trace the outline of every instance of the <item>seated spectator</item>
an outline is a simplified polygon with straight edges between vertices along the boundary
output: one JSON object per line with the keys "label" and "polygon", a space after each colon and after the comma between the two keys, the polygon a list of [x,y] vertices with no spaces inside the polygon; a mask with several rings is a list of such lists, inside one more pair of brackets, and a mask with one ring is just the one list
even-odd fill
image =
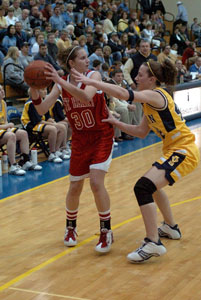
{"label": "seated spectator", "polygon": [[109,67],[113,65],[113,58],[111,52],[112,54],[112,51],[110,47],[111,46],[106,45],[105,47],[104,45],[103,51],[103,55],[105,62],[106,63],[107,63]]}
{"label": "seated spectator", "polygon": [[171,48],[170,45],[166,44],[168,45],[165,45],[162,52],[157,56],[157,60],[162,64],[165,60],[165,59],[169,59],[174,65],[177,59],[177,57],[173,54],[170,52]]}
{"label": "seated spectator", "polygon": [[6,33],[2,41],[2,45],[5,49],[7,52],[10,47],[18,45],[17,44],[17,40],[15,34],[16,33],[15,26],[13,25],[9,25],[7,29]]}
{"label": "seated spectator", "polygon": [[31,36],[33,32],[33,31],[30,25],[29,17],[30,11],[28,9],[24,9],[23,8],[22,13],[19,17],[18,19],[20,23],[21,21],[22,27],[22,29],[29,35],[27,36]]}
{"label": "seated spectator", "polygon": [[141,36],[139,26],[137,25],[139,21],[138,20],[137,18],[134,22],[134,20],[130,19],[128,23],[128,27],[125,31],[128,35],[128,42],[131,48],[133,48],[137,45],[136,44],[140,37]]}
{"label": "seated spectator", "polygon": [[41,12],[39,11],[38,6],[35,5],[31,7],[31,14],[29,19],[30,21],[30,25],[32,29],[37,28],[35,27],[41,28],[42,26],[43,20],[43,16]]}
{"label": "seated spectator", "polygon": [[[16,128],[12,122],[8,123],[7,118],[7,107],[5,102],[3,99],[5,96],[5,94],[2,86],[0,86],[0,104],[1,108],[0,115],[0,146],[7,145],[7,152],[10,165],[9,174],[16,175],[24,175],[27,170],[32,170],[39,171],[43,168],[39,165],[35,165],[31,162],[29,154],[29,141],[28,137],[27,132],[21,129]],[[16,157],[15,159],[16,151],[16,142],[19,142],[20,149],[21,153],[20,157],[19,166],[16,162]]]}
{"label": "seated spectator", "polygon": [[89,3],[87,1],[83,0],[78,0],[73,2],[74,4],[73,12],[75,20],[75,23],[79,25],[83,22],[83,13],[85,10],[89,5]]}
{"label": "seated spectator", "polygon": [[24,69],[29,65],[29,63],[33,61],[33,56],[31,55],[29,55],[29,46],[28,42],[24,42],[21,47],[20,55],[19,56],[19,60],[22,65]]}
{"label": "seated spectator", "polygon": [[123,11],[121,15],[121,17],[118,22],[117,28],[118,32],[123,33],[128,27],[128,15],[126,11]]}
{"label": "seated spectator", "polygon": [[71,42],[71,44],[73,40],[76,40],[75,32],[74,34],[75,29],[74,25],[70,24],[66,26],[65,30],[66,30],[68,34],[68,38],[69,38]]}
{"label": "seated spectator", "polygon": [[92,66],[91,70],[97,71],[101,73],[101,61],[100,60],[96,60],[96,58],[93,62],[93,66]]}
{"label": "seated spectator", "polygon": [[64,16],[62,11],[62,15],[66,24],[66,25],[71,24],[73,24],[74,26],[75,22],[75,18],[73,10],[73,5],[72,3],[68,3],[66,7],[66,11]]}
{"label": "seated spectator", "polygon": [[32,37],[28,40],[28,42],[30,45],[30,50],[36,41],[37,36],[41,33],[40,28],[37,27],[33,29],[33,33]]}
{"label": "seated spectator", "polygon": [[93,22],[94,15],[92,10],[91,9],[87,9],[86,14],[86,16],[84,20],[84,25],[85,27],[89,25],[90,27],[91,25],[91,27],[94,32],[95,27],[94,20]]}
{"label": "seated spectator", "polygon": [[34,56],[34,60],[42,60],[51,64],[57,71],[60,76],[63,76],[64,74],[63,70],[61,68],[52,58],[48,53],[47,55],[47,45],[43,43],[41,44],[40,44],[39,48],[39,52]]}
{"label": "seated spectator", "polygon": [[14,16],[14,8],[10,7],[9,7],[7,16],[5,17],[7,24],[7,26],[11,25],[15,25],[15,24],[18,20],[18,18]]}
{"label": "seated spectator", "polygon": [[176,27],[173,33],[170,37],[170,44],[171,46],[175,44],[177,44],[178,48],[178,53],[179,55],[183,55],[183,53],[186,47],[187,47],[186,42],[182,35],[181,35],[179,27]]}
{"label": "seated spectator", "polygon": [[39,33],[36,37],[36,41],[31,48],[31,53],[33,56],[37,54],[39,52],[39,48],[41,44],[43,44],[45,40],[44,35],[43,33]]}
{"label": "seated spectator", "polygon": [[50,17],[49,22],[52,26],[52,29],[58,29],[56,30],[62,31],[66,26],[66,24],[61,14],[61,11],[59,6],[55,6],[54,11],[52,16]]}
{"label": "seated spectator", "polygon": [[107,63],[103,63],[102,65],[101,72],[101,76],[103,81],[110,81],[111,78],[109,76],[109,65]]}
{"label": "seated spectator", "polygon": [[[61,163],[65,159],[69,159],[60,149],[65,137],[65,129],[64,125],[58,124],[54,122],[50,116],[49,112],[44,115],[46,116],[40,116],[37,112],[32,102],[31,97],[31,88],[29,91],[30,95],[30,99],[25,103],[23,111],[21,120],[23,125],[27,132],[34,133],[41,132],[42,136],[48,139],[50,154],[48,158],[48,161],[56,163]],[[39,90],[40,97],[42,98],[46,95],[44,90]]]}
{"label": "seated spectator", "polygon": [[24,70],[23,66],[20,61],[19,58],[20,53],[18,48],[16,47],[10,47],[6,56],[4,59],[4,61],[2,67],[2,73],[4,73],[4,68],[6,68],[5,71],[5,83],[16,89],[18,89],[23,90],[27,95],[28,88],[29,88],[27,84],[24,81]]}
{"label": "seated spectator", "polygon": [[196,48],[196,43],[194,42],[190,42],[188,46],[184,51],[182,57],[182,63],[185,64],[187,59],[189,59],[189,58],[194,56],[194,52]]}
{"label": "seated spectator", "polygon": [[60,37],[57,42],[56,44],[59,51],[62,51],[70,47],[72,43],[70,39],[69,38],[67,30],[62,30],[60,36]]}
{"label": "seated spectator", "polygon": [[[119,99],[114,97],[110,97],[110,104],[109,108],[111,109],[113,105],[113,110],[115,110],[119,115],[120,113],[120,120],[125,123],[128,124],[134,124],[135,122],[134,113],[136,106],[133,104],[129,104],[127,101]],[[111,76],[112,78],[110,82],[110,83],[115,84],[120,86],[125,87],[123,74],[122,70],[118,69],[116,69],[112,72]],[[122,132],[122,139],[127,140],[131,140],[134,138]]]}
{"label": "seated spectator", "polygon": [[108,47],[109,45],[112,51],[113,61],[117,60],[117,61],[121,60],[124,55],[125,49],[126,48],[122,45],[117,33],[116,32],[112,32],[114,33],[111,33],[110,38],[108,42]]}
{"label": "seated spectator", "polygon": [[52,8],[50,3],[46,3],[44,6],[44,7],[41,11],[41,12],[43,16],[43,18],[45,22],[49,22],[50,17],[54,14],[53,13]]}
{"label": "seated spectator", "polygon": [[8,26],[6,21],[5,14],[5,10],[1,4],[0,9],[0,29],[1,31],[7,29]]}
{"label": "seated spectator", "polygon": [[191,30],[195,38],[198,38],[201,34],[201,23],[198,23],[198,18],[193,18],[193,22],[191,26]]}
{"label": "seated spectator", "polygon": [[149,22],[148,22],[145,29],[143,29],[143,31],[141,33],[142,37],[145,38],[150,44],[152,41],[153,36],[154,38],[154,30],[152,28],[152,24]]}
{"label": "seated spectator", "polygon": [[94,53],[96,45],[97,46],[99,46],[99,42],[93,38],[93,33],[91,32],[89,32],[86,34],[87,42],[86,44],[88,49],[89,55],[90,55]]}
{"label": "seated spectator", "polygon": [[44,29],[43,34],[44,34],[45,42],[47,39],[47,35],[50,33],[52,33],[52,25],[51,24],[46,22],[44,25]]}
{"label": "seated spectator", "polygon": [[112,11],[108,11],[107,13],[107,17],[106,18],[103,22],[103,27],[104,33],[106,33],[108,35],[112,33],[112,32],[116,32],[116,30],[112,22],[113,13]]}
{"label": "seated spectator", "polygon": [[189,71],[195,73],[201,74],[201,57],[197,56],[194,64],[190,66]]}
{"label": "seated spectator", "polygon": [[[69,139],[70,139],[72,135],[72,131],[67,119],[64,113],[64,110],[62,98],[61,96],[60,98],[58,98],[54,105],[49,109],[50,118],[52,118],[48,120],[51,121],[56,127],[60,124],[64,132],[64,137],[62,143],[60,147],[60,152],[63,154],[62,159],[69,159],[71,155],[71,150],[69,146]],[[42,92],[42,97],[44,98],[47,94],[47,89],[43,89]]]}
{"label": "seated spectator", "polygon": [[155,12],[160,11],[162,15],[165,15],[166,11],[164,6],[162,2],[163,1],[157,0],[153,0],[152,3],[151,7],[152,13],[157,13]]}
{"label": "seated spectator", "polygon": [[118,11],[122,11],[127,13],[128,15],[130,13],[129,8],[129,1],[127,0],[123,0],[122,3],[120,3],[117,9]]}
{"label": "seated spectator", "polygon": [[87,54],[88,55],[89,55],[88,48],[86,44],[87,40],[85,35],[82,35],[78,38],[79,44],[82,48],[83,47]]}
{"label": "seated spectator", "polygon": [[89,69],[92,69],[93,67],[93,62],[94,60],[98,60],[102,63],[100,64],[105,63],[105,60],[104,60],[102,48],[100,46],[96,46],[95,49],[94,53],[92,54],[88,57],[89,59]]}
{"label": "seated spectator", "polygon": [[21,50],[21,47],[23,43],[28,41],[28,37],[27,33],[23,30],[22,31],[22,26],[21,22],[17,21],[15,24],[15,28],[16,32],[15,34],[17,42],[17,44],[16,44],[19,50],[20,48]]}
{"label": "seated spectator", "polygon": [[94,37],[97,41],[98,39],[98,37],[100,34],[103,35],[103,39],[105,44],[107,44],[108,40],[108,37],[106,33],[104,33],[103,29],[103,25],[99,23],[98,22],[95,26]]}
{"label": "seated spectator", "polygon": [[53,33],[48,33],[47,38],[47,45],[48,53],[56,63],[57,60],[58,49],[55,39],[55,34]]}
{"label": "seated spectator", "polygon": [[175,64],[177,71],[177,77],[176,79],[178,84],[181,83],[185,82],[184,81],[184,77],[187,73],[186,67],[183,65],[181,60],[177,59],[175,63]]}
{"label": "seated spectator", "polygon": [[20,17],[22,13],[22,9],[20,8],[20,4],[21,0],[14,0],[12,1],[13,3],[10,7],[14,9],[14,16],[18,18]]}

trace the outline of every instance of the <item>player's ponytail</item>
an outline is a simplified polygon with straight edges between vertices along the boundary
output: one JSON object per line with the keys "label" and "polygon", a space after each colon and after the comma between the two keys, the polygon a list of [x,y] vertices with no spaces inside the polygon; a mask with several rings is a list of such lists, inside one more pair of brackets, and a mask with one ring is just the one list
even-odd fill
{"label": "player's ponytail", "polygon": [[154,76],[156,79],[156,85],[160,86],[162,82],[163,83],[164,83],[168,86],[172,86],[175,84],[176,80],[177,71],[175,66],[173,65],[169,59],[165,59],[165,60],[161,65],[160,63],[153,60],[149,60],[148,62],[144,63],[148,68],[148,72],[150,76]]}

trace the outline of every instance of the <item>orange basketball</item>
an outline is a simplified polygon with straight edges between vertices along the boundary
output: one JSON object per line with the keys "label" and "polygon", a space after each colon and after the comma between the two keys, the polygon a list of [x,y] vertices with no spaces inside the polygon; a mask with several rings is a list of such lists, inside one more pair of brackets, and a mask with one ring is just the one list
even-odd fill
{"label": "orange basketball", "polygon": [[49,64],[48,63],[44,61],[40,60],[37,60],[32,62],[25,68],[24,73],[24,81],[31,87],[37,89],[42,89],[47,87],[51,84],[52,80],[48,80],[46,79],[46,75],[44,74],[45,70],[45,66]]}

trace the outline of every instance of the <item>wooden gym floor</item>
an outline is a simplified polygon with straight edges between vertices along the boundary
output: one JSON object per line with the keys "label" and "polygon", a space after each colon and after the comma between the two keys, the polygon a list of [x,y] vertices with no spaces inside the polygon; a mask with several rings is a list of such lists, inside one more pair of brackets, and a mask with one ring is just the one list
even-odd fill
{"label": "wooden gym floor", "polygon": [[[130,264],[126,259],[126,255],[140,245],[145,233],[141,216],[133,192],[134,183],[151,165],[161,154],[161,143],[157,143],[114,158],[109,172],[106,178],[106,186],[111,198],[112,222],[115,240],[111,252],[105,255],[98,255],[93,249],[98,240],[99,226],[99,221],[88,180],[86,180],[82,195],[78,217],[78,245],[73,248],[66,248],[63,244],[63,240],[65,221],[65,196],[68,185],[68,176],[64,176],[39,186],[5,198],[0,201],[0,300],[58,300],[62,299],[93,300],[105,299],[112,300],[182,300],[201,300],[200,284],[201,280],[201,228],[200,224],[201,206],[201,186],[200,181],[201,165],[192,173],[173,186],[165,188],[170,200],[175,218],[181,229],[183,237],[180,241],[163,240],[168,252],[162,257],[152,259],[142,264]],[[201,129],[200,125],[193,128],[200,151],[201,149]],[[159,225],[162,220],[160,213],[158,219]]]}

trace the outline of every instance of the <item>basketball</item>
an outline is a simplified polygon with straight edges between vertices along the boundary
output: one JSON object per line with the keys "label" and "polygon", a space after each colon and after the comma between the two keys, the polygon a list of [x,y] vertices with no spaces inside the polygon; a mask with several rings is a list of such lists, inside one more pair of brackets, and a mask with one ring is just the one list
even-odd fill
{"label": "basketball", "polygon": [[45,66],[49,64],[44,61],[40,60],[37,60],[32,62],[25,68],[24,73],[24,81],[31,87],[37,89],[42,89],[47,87],[51,84],[52,80],[48,80],[46,79],[46,75],[44,74],[45,70]]}

